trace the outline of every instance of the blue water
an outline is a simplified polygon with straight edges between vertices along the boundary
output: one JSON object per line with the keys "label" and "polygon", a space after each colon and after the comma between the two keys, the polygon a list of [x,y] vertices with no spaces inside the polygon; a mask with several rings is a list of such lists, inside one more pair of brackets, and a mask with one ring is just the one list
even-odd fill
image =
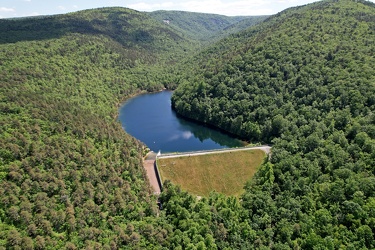
{"label": "blue water", "polygon": [[160,150],[162,153],[173,152],[182,152],[202,150],[207,150],[243,146],[244,142],[234,138],[217,130],[177,117],[175,112],[171,108],[171,91],[157,92],[159,93],[145,94],[130,99],[119,109],[119,118],[125,131],[134,137],[146,144],[152,151],[157,152]]}

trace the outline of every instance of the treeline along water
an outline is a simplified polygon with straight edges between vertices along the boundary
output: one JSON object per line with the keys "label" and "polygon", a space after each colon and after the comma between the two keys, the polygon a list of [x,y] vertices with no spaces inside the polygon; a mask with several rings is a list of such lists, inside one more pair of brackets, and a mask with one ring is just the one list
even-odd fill
{"label": "treeline along water", "polygon": [[152,150],[156,152],[183,152],[201,150],[215,149],[244,146],[244,142],[230,136],[222,132],[188,120],[178,117],[171,107],[171,91],[163,91],[157,93],[145,94],[129,99],[120,109],[119,114],[119,118],[126,132],[143,142]]}

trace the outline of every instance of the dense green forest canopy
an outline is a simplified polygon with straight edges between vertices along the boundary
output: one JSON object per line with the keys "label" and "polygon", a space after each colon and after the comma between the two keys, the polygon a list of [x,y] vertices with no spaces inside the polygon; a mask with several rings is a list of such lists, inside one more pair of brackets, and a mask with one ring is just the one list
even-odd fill
{"label": "dense green forest canopy", "polygon": [[251,229],[256,231],[253,243],[272,248],[285,249],[299,246],[303,249],[374,248],[374,236],[375,229],[373,207],[375,195],[375,70],[373,66],[375,62],[375,5],[369,1],[331,0],[289,9],[269,18],[261,24],[222,40],[192,59],[193,65],[172,97],[173,106],[181,115],[216,126],[254,142],[260,141],[273,144],[272,158],[248,185],[247,193],[242,197],[243,218],[249,218]]}
{"label": "dense green forest canopy", "polygon": [[[104,8],[62,15],[20,19],[0,20],[0,249],[309,249],[373,249],[375,226],[375,150],[374,41],[375,9],[373,4],[366,1],[330,0],[287,10],[269,18],[265,22],[222,40],[189,60],[187,56],[202,48],[202,40],[212,35],[197,37],[181,26],[171,27],[150,14],[122,8]],[[118,106],[124,98],[146,91],[155,91],[164,87],[173,88],[179,85],[172,103],[177,111],[188,117],[216,125],[250,140],[274,143],[271,161],[264,164],[245,188],[246,192],[240,199],[216,193],[200,200],[167,182],[160,197],[161,211],[157,206],[142,168],[143,145],[125,133],[116,119]],[[233,26],[217,28],[218,34]]]}
{"label": "dense green forest canopy", "polygon": [[[151,196],[148,184],[145,180],[141,162],[144,147],[133,138],[125,134],[116,120],[117,105],[122,99],[145,90],[156,90],[163,87],[163,79],[156,79],[150,69],[145,75],[145,68],[156,67],[155,61],[169,62],[163,53],[179,52],[176,40],[182,43],[186,41],[147,16],[128,9],[104,9],[87,11],[61,16],[46,17],[41,19],[1,20],[0,71],[1,94],[0,115],[0,248],[15,249],[70,249],[86,247],[102,248],[119,245],[141,245],[150,242],[140,235],[142,220],[154,219],[157,213],[155,198]],[[161,225],[155,224],[155,230],[160,230],[152,238],[163,241],[167,233]],[[165,41],[166,47],[161,47],[161,38]],[[121,32],[127,22],[126,34]],[[140,26],[150,27],[148,31]],[[142,41],[143,37],[150,42]],[[108,18],[114,14],[114,19]]]}
{"label": "dense green forest canopy", "polygon": [[140,54],[133,56],[138,59],[155,60],[155,54],[161,55],[175,53],[194,47],[194,43],[192,39],[183,36],[182,32],[177,32],[166,25],[143,13],[129,9],[121,8],[104,8],[82,11],[63,15],[47,16],[36,18],[10,19],[0,19],[0,44],[22,41],[28,41],[56,39],[72,34],[83,34],[98,37],[105,37],[117,43],[122,50],[135,50]]}
{"label": "dense green forest canopy", "polygon": [[170,26],[186,34],[187,36],[203,42],[211,42],[230,34],[234,33],[252,26],[264,20],[268,16],[235,16],[231,17],[227,16],[211,14],[177,11],[155,11],[149,13],[152,17],[160,21],[165,21]]}
{"label": "dense green forest canopy", "polygon": [[[319,121],[330,113],[339,110],[348,110],[353,117],[366,116],[374,109],[374,76],[373,64],[375,28],[373,13],[373,4],[355,3],[351,1],[323,1],[309,6],[290,9],[268,19],[260,25],[222,40],[192,59],[194,63],[187,76],[188,80],[178,88],[174,96],[174,108],[185,116],[214,125],[248,139],[269,142],[275,137],[279,137],[284,131],[291,130],[288,125],[294,126],[292,120],[301,119],[300,113],[313,113],[311,119]],[[314,108],[308,112],[308,107]]]}
{"label": "dense green forest canopy", "polygon": [[[146,91],[154,91],[174,86],[174,64],[201,46],[199,41],[153,18],[149,14],[123,8],[103,8],[62,15],[0,20],[0,249],[74,249],[78,248],[97,249],[135,248],[170,249],[176,230],[175,226],[157,208],[156,199],[152,194],[141,165],[145,147],[125,133],[116,119],[118,106],[125,98]],[[195,232],[194,234],[185,232],[190,242],[215,247],[212,233]],[[187,196],[190,202],[194,202],[193,197]]]}

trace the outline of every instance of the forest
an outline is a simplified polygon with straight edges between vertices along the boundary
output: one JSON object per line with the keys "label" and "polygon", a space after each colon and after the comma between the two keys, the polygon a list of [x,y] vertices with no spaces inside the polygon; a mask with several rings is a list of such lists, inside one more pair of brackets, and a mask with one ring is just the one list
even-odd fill
{"label": "forest", "polygon": [[222,40],[196,56],[190,73],[183,80],[172,97],[173,108],[183,116],[216,126],[254,142],[260,141],[273,144],[272,158],[247,186],[247,192],[242,198],[242,207],[251,228],[257,231],[257,243],[273,248],[276,242],[284,248],[299,246],[303,249],[328,248],[348,248],[353,249],[374,248],[373,204],[374,200],[375,134],[375,73],[374,69],[375,7],[373,3],[362,1],[323,1],[306,6],[290,9],[268,18],[265,22]]}
{"label": "forest", "polygon": [[[304,6],[288,9],[273,16],[250,19],[176,12],[144,13],[124,8],[101,8],[62,15],[17,19],[0,19],[0,249],[375,249],[375,73],[373,67],[375,63],[375,4],[361,0],[325,0]],[[161,211],[149,186],[142,164],[146,146],[126,134],[117,120],[118,107],[122,101],[139,93],[157,91],[163,88],[176,89],[172,100],[173,108],[182,116],[216,126],[247,140],[272,144],[272,156],[246,185],[244,194],[238,198],[214,192],[200,200],[166,180],[160,197]],[[163,15],[186,20],[200,28],[206,36],[194,34],[183,22],[169,26],[162,22]],[[209,23],[210,27],[202,27],[202,23]]]}
{"label": "forest", "polygon": [[199,41],[204,44],[211,43],[231,34],[236,33],[251,26],[253,26],[265,20],[269,16],[226,16],[214,14],[195,13],[180,11],[164,11],[159,11],[150,12],[150,15],[157,20],[162,21],[167,20],[169,25],[177,31],[179,31],[185,34],[189,37]]}

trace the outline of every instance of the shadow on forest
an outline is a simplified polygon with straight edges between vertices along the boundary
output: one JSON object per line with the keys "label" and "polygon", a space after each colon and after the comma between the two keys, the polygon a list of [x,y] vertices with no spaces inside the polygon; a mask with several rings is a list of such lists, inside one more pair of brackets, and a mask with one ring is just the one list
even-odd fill
{"label": "shadow on forest", "polygon": [[92,35],[101,35],[108,36],[123,45],[130,45],[136,42],[145,42],[149,43],[153,40],[153,36],[144,30],[134,29],[134,25],[129,24],[126,13],[119,11],[111,11],[106,18],[89,20],[77,15],[62,15],[9,19],[0,19],[0,44],[13,43],[24,41],[38,41],[59,38],[70,33],[78,33]]}

